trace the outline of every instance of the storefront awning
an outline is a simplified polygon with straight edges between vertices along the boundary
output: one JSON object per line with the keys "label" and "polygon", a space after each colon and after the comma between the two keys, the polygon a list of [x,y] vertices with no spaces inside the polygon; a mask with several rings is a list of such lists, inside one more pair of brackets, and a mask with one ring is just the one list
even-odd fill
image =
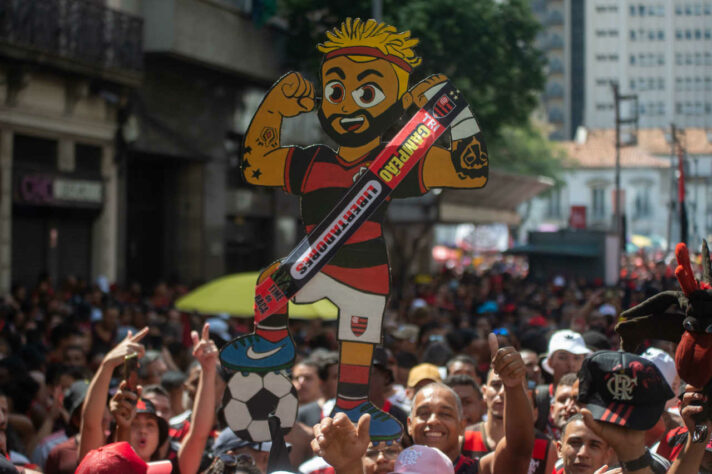
{"label": "storefront awning", "polygon": [[438,212],[438,221],[444,223],[474,223],[478,224],[497,223],[504,223],[508,225],[518,225],[521,219],[516,209],[520,204],[534,197],[554,185],[553,180],[543,177],[528,176],[509,173],[491,169],[487,185],[483,189],[467,190],[444,189],[439,197]]}

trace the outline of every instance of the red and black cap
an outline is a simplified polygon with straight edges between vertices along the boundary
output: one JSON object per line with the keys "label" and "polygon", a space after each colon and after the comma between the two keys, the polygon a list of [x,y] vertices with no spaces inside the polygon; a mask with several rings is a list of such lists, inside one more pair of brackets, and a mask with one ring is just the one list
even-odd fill
{"label": "red and black cap", "polygon": [[162,446],[168,436],[169,426],[166,420],[158,415],[154,404],[149,399],[140,398],[136,404],[136,413],[137,415],[142,413],[152,415],[157,421],[159,429],[159,446]]}
{"label": "red and black cap", "polygon": [[651,361],[630,353],[614,351],[597,351],[586,358],[578,374],[579,382],[579,390],[578,401],[586,405],[593,415],[594,419],[636,430],[646,430],[652,428],[659,419],[664,409],[666,401],[674,396],[663,376]]}

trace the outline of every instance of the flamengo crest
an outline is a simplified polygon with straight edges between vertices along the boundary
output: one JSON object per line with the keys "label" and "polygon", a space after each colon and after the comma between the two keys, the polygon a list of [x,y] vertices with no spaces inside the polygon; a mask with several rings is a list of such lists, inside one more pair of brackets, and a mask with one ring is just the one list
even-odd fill
{"label": "flamengo crest", "polygon": [[607,389],[612,394],[614,399],[619,400],[632,400],[632,391],[637,385],[637,377],[632,378],[625,374],[620,374],[616,373],[607,381]]}

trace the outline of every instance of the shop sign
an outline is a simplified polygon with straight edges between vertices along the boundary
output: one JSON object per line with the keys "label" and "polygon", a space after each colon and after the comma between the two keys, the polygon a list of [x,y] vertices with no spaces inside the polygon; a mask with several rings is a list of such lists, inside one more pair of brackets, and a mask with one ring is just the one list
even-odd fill
{"label": "shop sign", "polygon": [[101,207],[103,200],[103,186],[101,181],[74,179],[41,174],[28,174],[19,176],[16,182],[15,201],[19,203],[50,206],[89,207]]}

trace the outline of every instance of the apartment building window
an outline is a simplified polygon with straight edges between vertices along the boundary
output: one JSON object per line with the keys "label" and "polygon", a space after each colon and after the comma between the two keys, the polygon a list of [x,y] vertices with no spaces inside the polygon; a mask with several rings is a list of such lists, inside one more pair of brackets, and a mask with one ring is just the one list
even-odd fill
{"label": "apartment building window", "polygon": [[681,29],[677,29],[676,32],[676,39],[681,40],[683,39],[683,33]]}
{"label": "apartment building window", "polygon": [[702,38],[702,34],[700,29],[695,29],[694,31],[694,35],[695,39],[699,39],[698,40]]}
{"label": "apartment building window", "polygon": [[694,58],[695,65],[701,65],[702,61],[702,56],[700,52],[695,52],[694,55],[695,60]]}
{"label": "apartment building window", "polygon": [[682,65],[684,61],[683,59],[683,55],[680,53],[675,53],[675,64],[678,65]]}
{"label": "apartment building window", "polygon": [[636,16],[636,9],[635,5],[630,5],[630,16]]}
{"label": "apartment building window", "polygon": [[651,40],[655,40],[656,34],[654,30],[649,30],[648,33],[648,39]]}
{"label": "apartment building window", "polygon": [[705,91],[712,91],[712,78],[710,77],[705,77],[704,81],[705,83]]}
{"label": "apartment building window", "polygon": [[694,6],[695,15],[699,17],[702,13],[702,5],[698,3],[697,2]]}
{"label": "apartment building window", "polygon": [[704,34],[704,38],[710,40],[708,39],[712,39],[712,30],[708,29],[705,29]]}
{"label": "apartment building window", "polygon": [[561,188],[555,188],[550,191],[547,201],[546,206],[546,216],[550,218],[560,218],[562,214],[562,207],[561,203],[562,197],[562,193]]}
{"label": "apartment building window", "polygon": [[598,186],[591,188],[592,212],[592,218],[599,220],[605,216],[605,188],[601,186]]}
{"label": "apartment building window", "polygon": [[657,35],[657,39],[660,40],[664,40],[664,30],[658,30]]}
{"label": "apartment building window", "polygon": [[631,54],[629,59],[630,65],[635,65],[636,63],[636,59],[635,55]]}
{"label": "apartment building window", "polygon": [[659,90],[664,90],[664,86],[665,82],[663,77],[658,77],[657,80],[657,86]]}
{"label": "apartment building window", "polygon": [[675,6],[675,11],[676,15],[681,16],[683,13],[683,9],[682,5],[679,5],[679,4]]}
{"label": "apartment building window", "polygon": [[709,15],[712,14],[712,3],[705,3],[703,9],[704,9],[704,13],[705,15]]}
{"label": "apartment building window", "polygon": [[646,10],[644,5],[639,5],[638,8],[638,13],[641,17],[645,16],[645,12]]}
{"label": "apartment building window", "polygon": [[685,30],[685,39],[690,40],[692,39],[692,31],[690,30]]}
{"label": "apartment building window", "polygon": [[629,88],[633,91],[637,90],[636,89],[636,83],[635,79],[630,79],[629,82]]}
{"label": "apartment building window", "polygon": [[690,4],[686,4],[685,7],[685,14],[689,16],[690,15],[692,14],[692,8]]}
{"label": "apartment building window", "polygon": [[636,186],[634,205],[634,212],[636,218],[642,218],[647,217],[651,214],[650,193],[650,183],[644,183]]}
{"label": "apartment building window", "polygon": [[712,53],[708,52],[705,52],[704,55],[704,61],[705,65],[712,65]]}
{"label": "apartment building window", "polygon": [[657,61],[658,65],[664,65],[665,63],[664,53],[659,53],[657,59]]}

